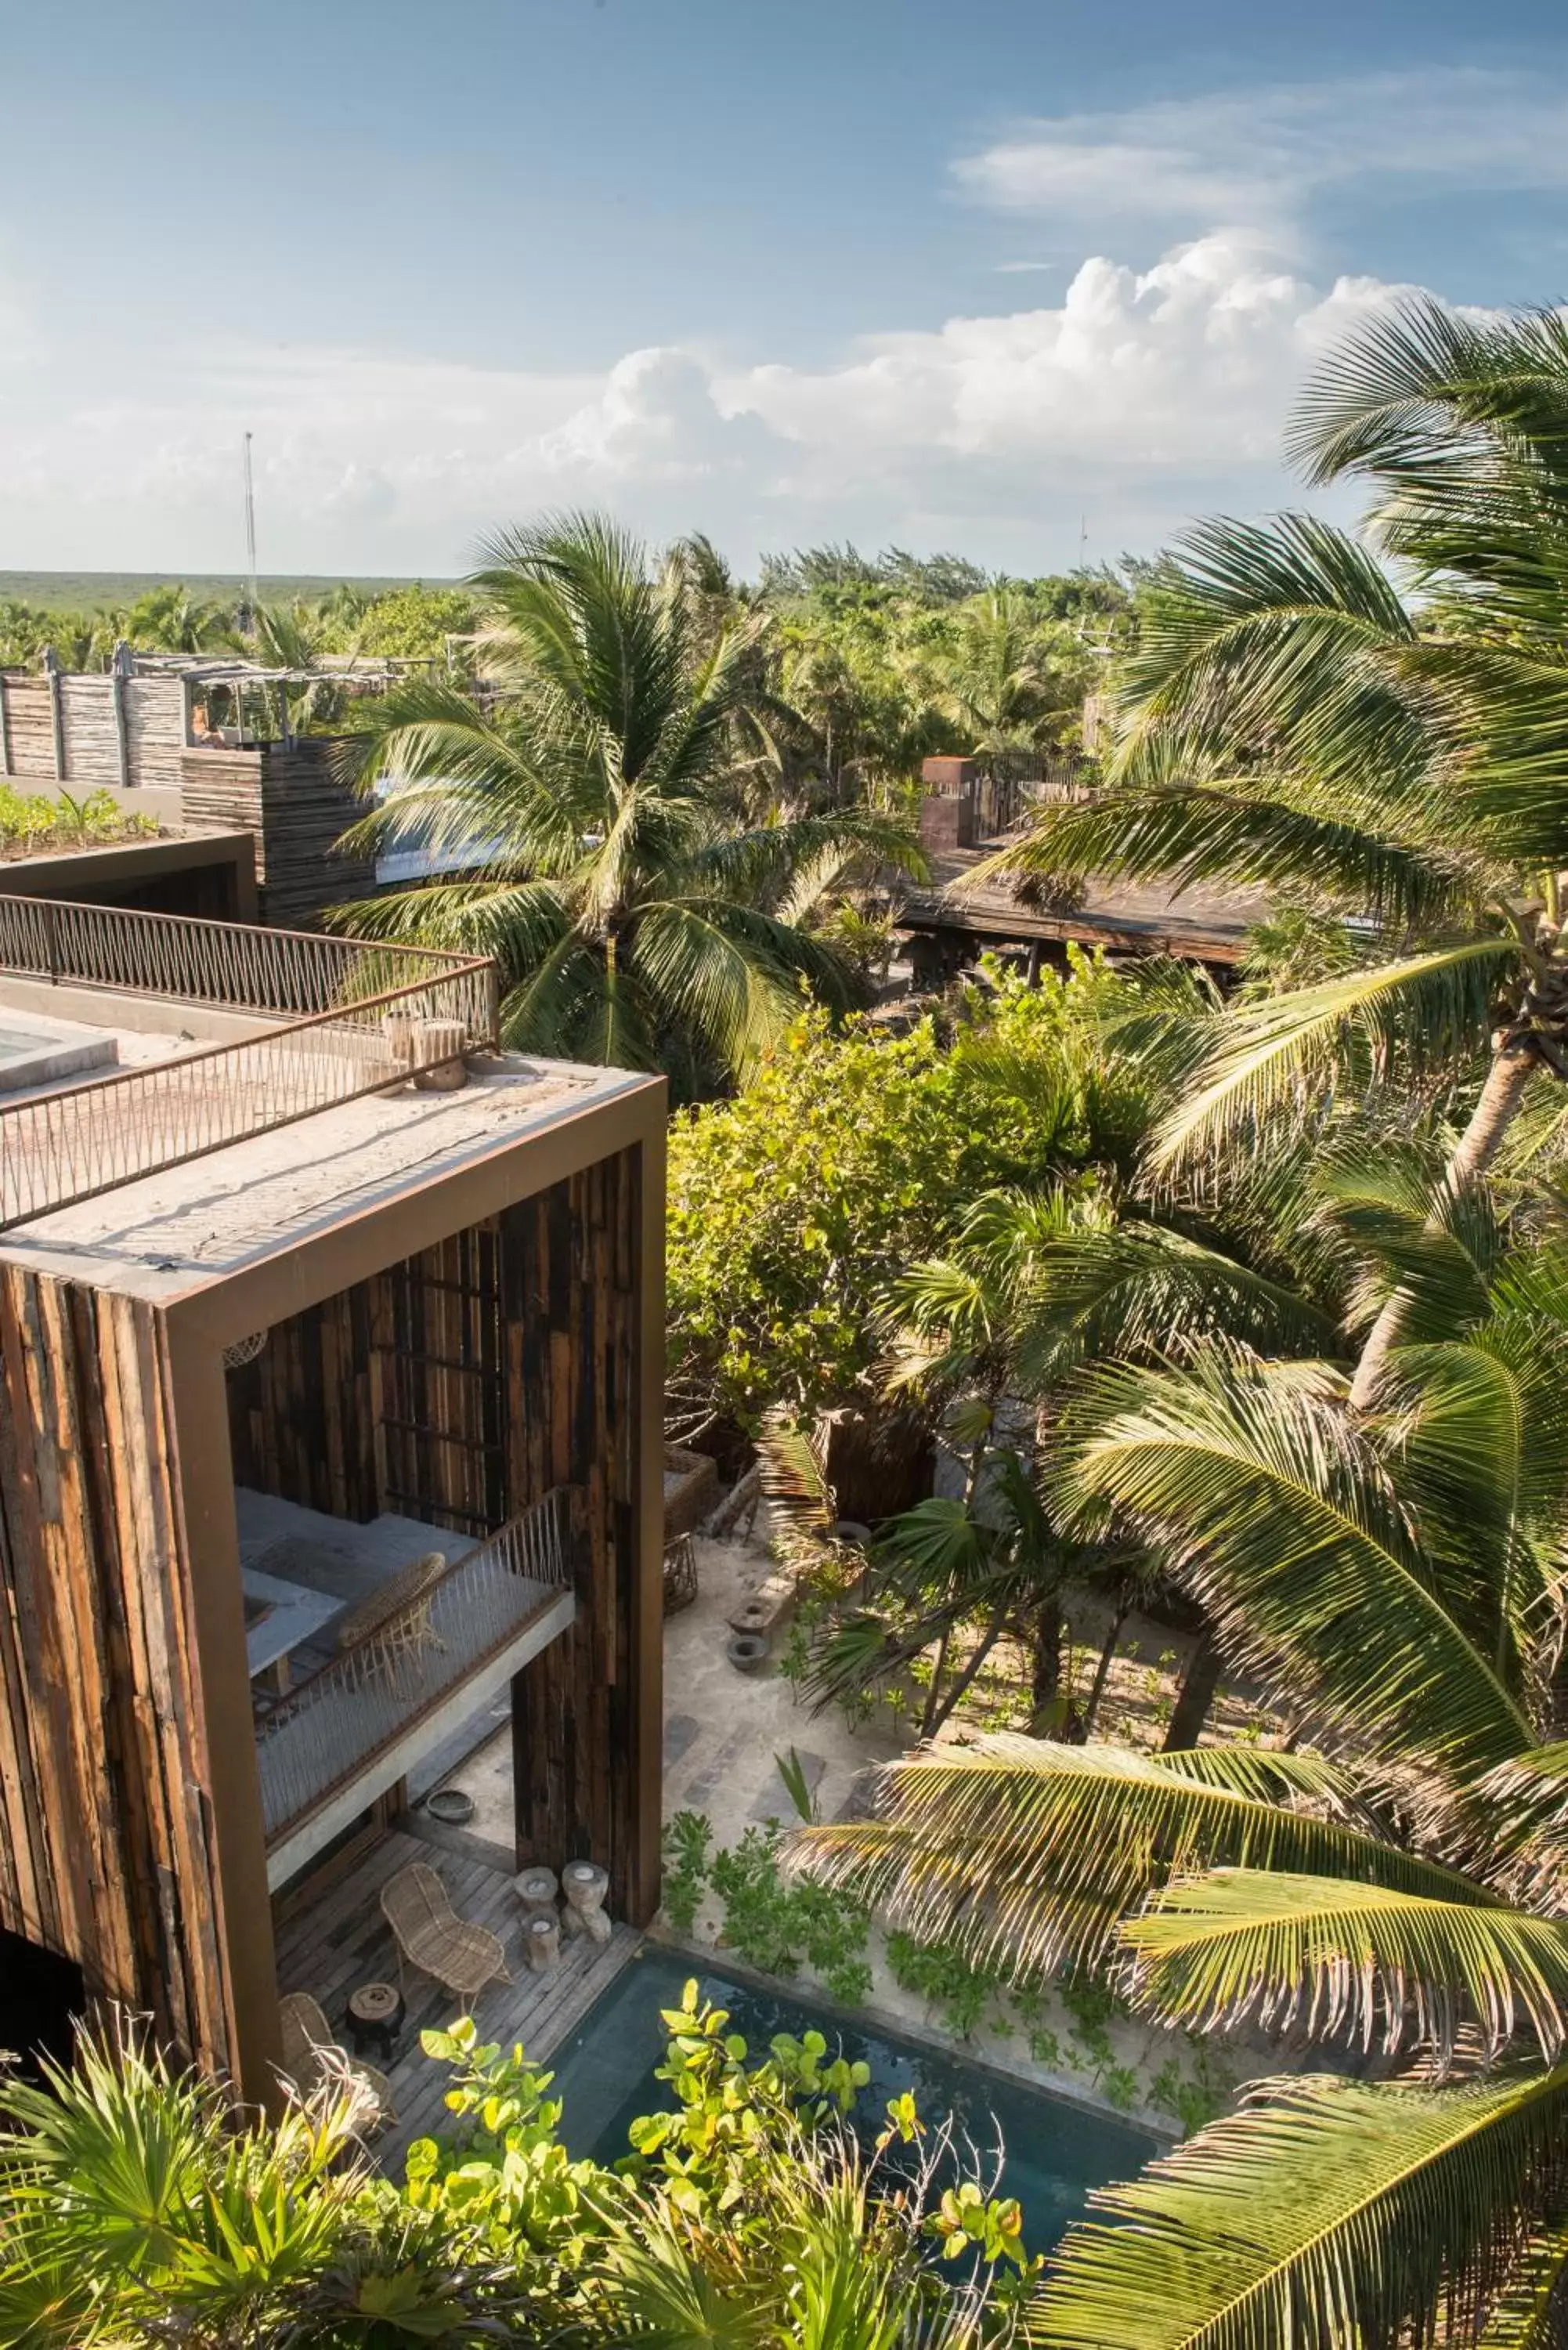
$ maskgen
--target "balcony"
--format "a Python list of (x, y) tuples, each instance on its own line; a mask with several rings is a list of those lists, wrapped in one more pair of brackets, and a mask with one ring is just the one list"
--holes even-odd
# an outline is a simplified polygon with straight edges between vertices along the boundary
[(23, 897), (0, 897), (0, 983), (10, 977), (66, 1016), (83, 1017), (82, 1005), (133, 997), (204, 1008), (227, 1039), (170, 1058), (0, 1107), (0, 1229), (406, 1081), (425, 1076), (498, 1044), (495, 966), (487, 960), (242, 925)]
[[(393, 1520), (407, 1560), (410, 1536), (449, 1552), (446, 1566), (412, 1598), (380, 1619), (290, 1688), (257, 1723), (256, 1742), (270, 1887), (282, 1885), (463, 1721), (488, 1704), (516, 1673), (574, 1621), (569, 1494), (561, 1488), (480, 1543), (452, 1555), (452, 1536)], [(252, 1635), (264, 1634), (271, 1594), (290, 1588), (276, 1574), (286, 1549), (290, 1582), (307, 1583), (310, 1540), (293, 1534), (263, 1548), (246, 1543), (242, 1505), (242, 1550), (254, 1553), (246, 1591), (262, 1596)], [(271, 1502), (261, 1508), (337, 1534), (338, 1559), (369, 1556), (374, 1531)]]

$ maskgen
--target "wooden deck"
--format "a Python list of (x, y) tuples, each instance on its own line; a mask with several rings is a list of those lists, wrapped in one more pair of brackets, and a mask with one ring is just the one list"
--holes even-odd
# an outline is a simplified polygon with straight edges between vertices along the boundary
[[(528, 1972), (517, 1933), (518, 1909), (508, 1874), (405, 1833), (392, 1832), (351, 1872), (279, 1929), (277, 1957), (280, 1991), (306, 1991), (323, 2006), (336, 2031), (342, 2027), (347, 1997), (356, 1985), (372, 1980), (399, 1981), (397, 1952), (379, 1903), (381, 1887), (395, 1872), (414, 1859), (435, 1866), (460, 1916), (492, 1928), (502, 1939), (514, 1981), (487, 1985), (470, 2008), (483, 2039), (523, 2043), (531, 2058), (546, 2060), (635, 1952), (641, 1937), (631, 1928), (617, 1924), (610, 1943), (564, 1942), (560, 1964), (545, 1977)], [(462, 2011), (462, 2002), (430, 1979), (406, 1967), (402, 1978), (409, 2012), (397, 2060), (389, 2069), (400, 2119), (374, 2143), (380, 2166), (396, 2176), (408, 2144), (442, 2124), (448, 2071), (422, 2054), (420, 2031), (445, 2026)]]
[(1131, 954), (1168, 953), (1216, 963), (1234, 963), (1245, 951), (1248, 929), (1271, 910), (1267, 893), (1257, 889), (1223, 889), (1199, 884), (1179, 892), (1168, 887), (1089, 876), (1077, 905), (1056, 909), (1032, 907), (1019, 899), (1005, 879), (965, 886), (975, 867), (1007, 845), (1012, 836), (997, 835), (971, 849), (948, 849), (932, 857), (933, 889), (907, 890), (894, 916), (895, 927), (907, 931), (950, 931), (983, 941), (1071, 942)]

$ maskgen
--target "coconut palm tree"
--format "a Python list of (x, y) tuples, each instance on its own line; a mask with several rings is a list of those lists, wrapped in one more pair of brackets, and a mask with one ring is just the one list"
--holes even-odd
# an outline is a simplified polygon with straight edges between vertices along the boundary
[(685, 1092), (737, 1073), (781, 1033), (805, 987), (836, 1007), (853, 1001), (852, 975), (806, 920), (828, 889), (877, 861), (919, 870), (919, 854), (902, 827), (859, 809), (748, 824), (736, 817), (730, 786), (735, 725), (744, 708), (753, 622), (720, 623), (704, 649), (693, 628), (689, 563), (652, 577), (642, 547), (611, 525), (591, 516), (569, 516), (494, 538), (474, 582), (497, 616), (487, 650), (501, 689), (481, 700), (442, 681), (422, 681), (394, 695), (354, 751), (361, 789), (389, 794), (349, 837), (364, 847), (395, 837), (462, 869), (460, 876), (343, 910), (343, 924), (358, 934), (493, 952), (504, 969), (503, 1035), (513, 1046), (635, 1067), (668, 1067)]
[(171, 583), (146, 591), (124, 615), (122, 633), (132, 645), (151, 651), (193, 654), (238, 645), (232, 614), (210, 600), (193, 597), (183, 584)]
[[(1426, 1252), (1404, 1342), (1390, 1352), (1376, 1416), (1345, 1412), (1346, 1372), (1324, 1362), (1264, 1361), (1230, 1342), (1202, 1340), (1182, 1365), (1113, 1366), (1093, 1374), (1066, 1426), (1048, 1498), (1068, 1525), (1092, 1531), (1111, 1513), (1202, 1601), (1230, 1655), (1272, 1686), (1338, 1756), (1233, 1744), (1159, 1755), (1002, 1738), (918, 1754), (885, 1773), (875, 1820), (803, 1832), (796, 1855), (814, 1875), (875, 1898), (895, 1920), (1032, 1976), (1060, 1965), (1114, 1968), (1136, 2006), (1191, 2032), (1253, 2025), (1324, 2045), (1340, 2070), (1261, 2084), (1245, 2104), (1102, 2204), (1067, 2240), (1034, 2319), (1036, 2339), (1086, 2350), (1272, 2350), (1431, 2340), (1548, 2342), (1568, 2270), (1562, 2191), (1568, 2117), (1568, 1752), (1561, 1731), (1562, 1561), (1568, 1538), (1568, 1248), (1560, 1240), (1501, 1254), (1468, 1295), (1458, 1253)], [(1370, 2058), (1394, 2080), (1347, 2078)]]
[(943, 704), (971, 754), (982, 763), (993, 780), (1004, 775), (1012, 763), (1041, 750), (1053, 735), (1054, 721), (1074, 701), (1073, 682), (1058, 670), (1037, 618), (1025, 598), (1011, 588), (996, 588), (960, 608), (947, 648), (932, 660), (931, 673)]
[[(1044, 811), (1032, 837), (1004, 860), (1015, 870), (1167, 876), (1289, 888), (1373, 926), (1367, 950), (1350, 970), (1241, 1006), (1216, 1028), (1199, 1081), (1164, 1129), (1164, 1164), (1332, 1099), (1344, 1082), (1440, 1073), (1469, 1090), (1445, 1176), (1450, 1191), (1482, 1176), (1532, 1094), (1568, 1075), (1568, 323), (1556, 312), (1469, 320), (1415, 298), (1366, 323), (1325, 367), (1303, 400), (1292, 443), (1314, 482), (1367, 481), (1376, 501), (1360, 538), (1303, 514), (1256, 525), (1220, 520), (1193, 532), (1149, 598), (1141, 647), (1124, 678), (1124, 727), (1109, 787), (1085, 805)], [(1359, 1409), (1374, 1400), (1406, 1307), (1396, 1291), (1362, 1353), (1350, 1400)]]

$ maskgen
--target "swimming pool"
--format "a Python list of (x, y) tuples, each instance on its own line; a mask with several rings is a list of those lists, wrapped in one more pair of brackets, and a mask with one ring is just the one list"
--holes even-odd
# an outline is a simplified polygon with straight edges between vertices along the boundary
[(703, 1999), (727, 2008), (754, 2062), (774, 2034), (817, 2029), (852, 2061), (867, 2061), (873, 2075), (857, 2106), (858, 2116), (879, 2124), (888, 2097), (913, 2089), (923, 2119), (937, 2124), (951, 2114), (960, 2140), (967, 2134), (986, 2158), (1000, 2143), (1005, 2154), (1002, 2190), (1019, 2199), (1030, 2251), (1047, 2251), (1079, 2211), (1091, 2187), (1132, 2175), (1160, 2148), (1153, 2137), (1131, 2125), (1094, 2113), (901, 2036), (847, 2025), (786, 1995), (757, 1991), (665, 1951), (647, 1950), (627, 1966), (551, 2061), (563, 2106), (562, 2137), (573, 2157), (611, 2161), (628, 2151), (628, 2128), (637, 2116), (672, 2105), (668, 2085), (653, 2078), (665, 2052), (659, 2009), (679, 2005), (685, 1981), (697, 1972)]

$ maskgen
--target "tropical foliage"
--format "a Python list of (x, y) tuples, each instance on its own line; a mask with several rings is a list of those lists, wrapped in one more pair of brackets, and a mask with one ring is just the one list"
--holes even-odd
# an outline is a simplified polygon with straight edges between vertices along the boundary
[(1568, 1751), (1553, 1741), (1560, 1711), (1557, 1564), (1568, 1534), (1568, 1263), (1538, 1252), (1499, 1272), (1487, 1310), (1459, 1336), (1404, 1343), (1389, 1357), (1394, 1408), (1370, 1425), (1348, 1415), (1344, 1372), (1200, 1345), (1182, 1363), (1098, 1372), (1060, 1451), (1050, 1498), (1069, 1527), (1096, 1523), (1106, 1509), (1205, 1600), (1232, 1656), (1266, 1679), (1294, 1723), (1336, 1746), (1339, 1758), (1238, 1743), (1162, 1754), (996, 1736), (890, 1766), (873, 1823), (805, 1831), (803, 1858), (816, 1877), (878, 1903), (894, 1923), (1023, 1980), (1106, 1968), (1137, 2009), (1186, 2031), (1285, 2030), (1353, 2071), (1369, 2056), (1408, 2077), (1374, 2086), (1334, 2075), (1263, 2084), (1239, 2114), (1200, 2134), (1068, 2239), (1041, 2306), (1044, 2338), (1082, 2345), (1394, 2341), (1442, 2308), (1456, 2339), (1490, 2314), (1518, 2277), (1518, 2254), (1555, 2215), (1568, 2016), (1568, 1931), (1563, 1924)]
[[(1007, 861), (1015, 871), (1146, 874), (1268, 883), (1369, 925), (1353, 965), (1246, 1005), (1217, 1026), (1196, 1081), (1162, 1137), (1168, 1162), (1200, 1150), (1222, 1133), (1257, 1136), (1282, 1117), (1315, 1117), (1345, 1088), (1449, 1082), (1468, 1113), (1449, 1165), (1454, 1185), (1483, 1173), (1532, 1096), (1568, 1074), (1568, 965), (1560, 873), (1568, 864), (1563, 743), (1568, 737), (1568, 461), (1562, 421), (1568, 399), (1568, 328), (1557, 313), (1480, 321), (1417, 299), (1365, 325), (1306, 393), (1293, 438), (1313, 480), (1366, 482), (1375, 501), (1360, 538), (1303, 515), (1257, 526), (1220, 520), (1195, 531), (1161, 579), (1123, 681), (1124, 726), (1109, 786), (1085, 806), (1052, 810)], [(1371, 1400), (1405, 1305), (1397, 1295), (1360, 1360), (1355, 1401)]]
[(361, 934), (493, 952), (504, 971), (503, 1033), (510, 1045), (630, 1067), (667, 1067), (687, 1093), (742, 1072), (784, 1032), (805, 989), (845, 1009), (855, 993), (851, 972), (808, 920), (814, 907), (854, 873), (888, 863), (918, 869), (919, 855), (900, 827), (863, 809), (751, 821), (737, 810), (732, 788), (749, 702), (749, 627), (726, 625), (704, 646), (692, 621), (682, 565), (653, 574), (639, 544), (591, 516), (500, 536), (476, 582), (495, 615), (488, 661), (505, 689), (479, 700), (446, 681), (421, 681), (388, 698), (362, 742), (358, 771), (366, 794), (389, 794), (358, 828), (360, 841), (414, 843), (462, 873), (348, 910), (344, 921)]
[[(148, 653), (234, 653), (253, 650), (244, 629), (248, 619), (253, 630), (261, 615), (249, 615), (238, 596), (204, 596), (176, 581), (149, 590), (130, 604), (85, 608), (29, 603), (25, 598), (0, 598), (0, 665), (35, 666), (51, 645), (67, 671), (106, 671), (119, 640)], [(423, 660), (446, 666), (450, 647), (472, 634), (478, 624), (477, 605), (466, 589), (408, 586), (371, 594), (345, 584), (319, 595), (268, 591), (261, 612), (286, 614), (296, 626), (309, 632), (318, 652)]]
[(448, 2135), (411, 2146), (401, 2188), (373, 2175), (358, 2133), (365, 2118), (350, 2082), (236, 2130), (218, 2089), (153, 2059), (133, 2040), (84, 2046), (73, 2074), (52, 2073), (47, 2091), (0, 2090), (0, 2334), (26, 2350), (147, 2350), (173, 2340), (221, 2350), (293, 2341), (377, 2350), (418, 2343), (705, 2341), (820, 2345), (820, 2350), (898, 2350), (898, 2345), (1004, 2343), (1015, 2330), (1033, 2277), (1015, 2203), (996, 2197), (903, 2095), (877, 2124), (851, 2124), (868, 2071), (831, 2054), (821, 2034), (778, 2038), (756, 2058), (692, 1985), (666, 2017), (668, 2106), (632, 2124), (629, 2152), (613, 2166), (569, 2157), (558, 2135), (563, 2107), (520, 2050), (481, 2044), (471, 2021), (425, 2036), (427, 2054), (452, 2068)]
[(108, 791), (94, 791), (78, 798), (62, 791), (55, 795), (18, 792), (12, 785), (0, 783), (0, 856), (112, 843), (157, 832), (157, 822), (143, 816), (126, 812)]
[(1298, 441), (1319, 477), (1369, 477), (1378, 498), (1364, 540), (1298, 516), (1267, 527), (1211, 525), (1158, 580), (1130, 664), (1113, 779), (1096, 801), (1049, 814), (1014, 864), (1284, 883), (1293, 890), (1233, 1009), (1185, 1005), (1125, 1033), (1179, 1080), (1141, 1191), (1008, 1254), (1000, 1205), (906, 1284), (906, 1314), (932, 1376), (981, 1390), (994, 1357), (1051, 1400), (1040, 1500), (1067, 1534), (1128, 1540), (1204, 1607), (1230, 1662), (1268, 1691), (1292, 1732), (1282, 1749), (1233, 1742), (1158, 1754), (1005, 1737), (922, 1752), (887, 1771), (874, 1820), (802, 1832), (801, 1866), (878, 1904), (898, 1925), (1030, 1982), (1062, 1966), (1106, 1972), (1137, 2010), (1187, 2032), (1282, 2035), (1332, 2069), (1265, 2081), (1070, 2234), (1033, 2319), (1041, 2340), (1096, 2349), (1560, 2340), (1568, 2293), (1562, 2176), (1568, 2025), (1562, 1564), (1568, 1552), (1568, 1273), (1556, 1180), (1563, 1040), (1563, 440), (1568, 340), (1556, 317), (1472, 323), (1418, 305), (1366, 327), (1308, 399)]
[(887, 1341), (877, 1317), (889, 1284), (916, 1260), (941, 1247), (959, 1225), (967, 1200), (999, 1184), (1032, 1184), (1097, 1165), (1130, 1165), (1149, 1111), (1139, 1071), (1111, 1049), (1110, 1023), (1137, 999), (1136, 984), (1082, 957), (1067, 979), (1051, 975), (1034, 991), (996, 971), (966, 995), (946, 1040), (932, 1020), (897, 1038), (865, 1028), (836, 1035), (819, 1014), (798, 1017), (735, 1101), (703, 1107), (670, 1128), (668, 1295), (672, 1381), (721, 1412), (752, 1425), (770, 1403), (803, 1415), (860, 1392)]

